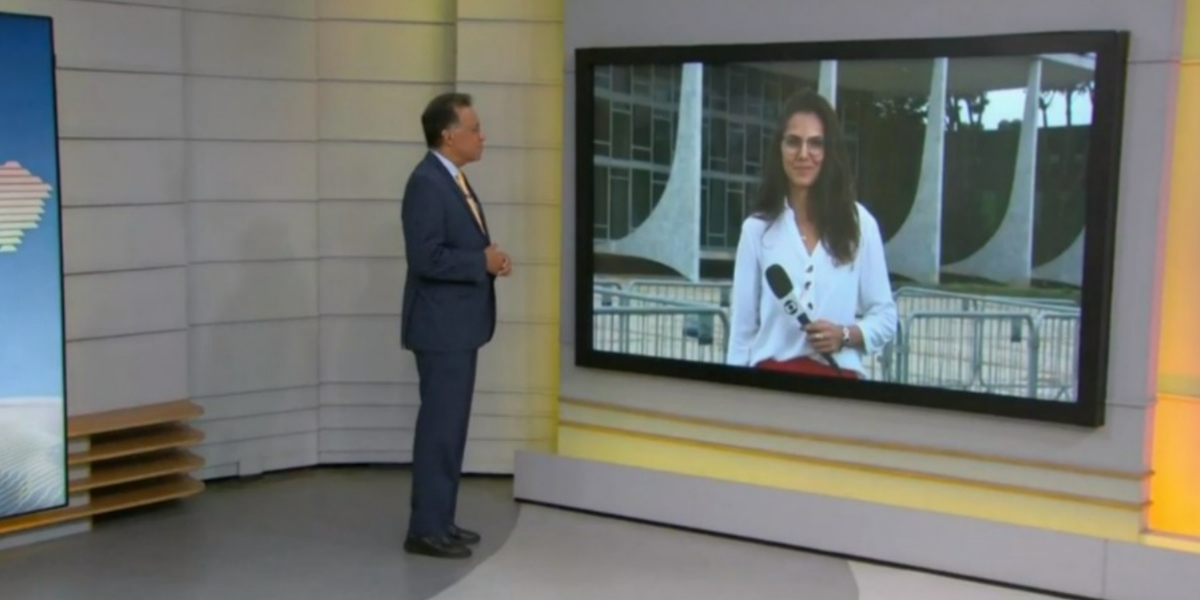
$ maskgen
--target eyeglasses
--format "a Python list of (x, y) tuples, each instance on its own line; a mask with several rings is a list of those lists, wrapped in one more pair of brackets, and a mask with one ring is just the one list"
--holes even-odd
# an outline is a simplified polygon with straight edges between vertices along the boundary
[(783, 144), (785, 151), (796, 154), (801, 153), (806, 145), (810, 154), (819, 154), (824, 152), (825, 148), (825, 141), (823, 137), (815, 136), (807, 138), (803, 138), (799, 136), (789, 135), (784, 137)]

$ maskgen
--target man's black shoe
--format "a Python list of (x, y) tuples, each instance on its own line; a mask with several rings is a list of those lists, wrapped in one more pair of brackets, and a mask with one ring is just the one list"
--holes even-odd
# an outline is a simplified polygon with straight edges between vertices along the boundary
[(450, 539), (459, 543), (464, 544), (471, 545), (479, 543), (482, 540), (480, 534), (469, 530), (463, 529), (455, 525), (451, 525), (449, 533)]
[(426, 537), (424, 538), (407, 538), (404, 544), (404, 550), (409, 553), (440, 558), (455, 558), (460, 559), (472, 556), (471, 550), (461, 543), (447, 537), (440, 538)]

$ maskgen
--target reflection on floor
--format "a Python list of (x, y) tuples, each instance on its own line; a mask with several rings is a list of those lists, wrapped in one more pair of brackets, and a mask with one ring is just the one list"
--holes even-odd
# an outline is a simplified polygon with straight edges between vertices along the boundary
[(650, 600), (768, 597), (826, 600), (1035, 600), (1045, 597), (895, 569), (864, 565), (806, 553), (528, 505), (519, 508), (512, 502), (510, 479), (466, 479), (460, 504), (463, 525), (481, 530), (485, 539), (473, 560), (459, 562), (407, 556), (400, 551), (407, 510), (409, 472), (399, 469), (318, 469), (245, 481), (216, 483), (204, 494), (181, 504), (101, 524), (94, 533), (0, 553), (0, 597), (108, 600), (143, 598), (258, 600), (265, 598), (371, 600), (462, 600), (519, 598), (523, 600), (642, 598)]
[(511, 499), (511, 479), (472, 479), (465, 482), (459, 509), (468, 516), (461, 525), (478, 530), (486, 537), (476, 557), (467, 562), (411, 559), (401, 552), (408, 511), (409, 474), (403, 469), (320, 469), (212, 484), (207, 491), (176, 506), (156, 509), (100, 524), (93, 533), (0, 553), (0, 599), (105, 600), (426, 600), (459, 579), (505, 542), (518, 511)]
[(538, 600), (640, 598), (659, 600), (690, 599), (786, 598), (832, 600), (857, 600), (854, 578), (845, 561), (749, 543), (534, 506), (523, 506), (517, 525), (505, 546), (467, 578), (437, 596), (436, 600), (471, 600), (496, 597), (495, 590), (505, 590), (504, 597)]
[(1043, 600), (1049, 597), (903, 570), (857, 563), (807, 553), (535, 506), (523, 506), (509, 541), (489, 560), (434, 600), (475, 600), (487, 598), (519, 598), (523, 600), (610, 600), (614, 598), (652, 598), (656, 600), (726, 600), (734, 598), (784, 598), (834, 600)]
[(858, 589), (858, 600), (1051, 600), (1058, 597), (1046, 596), (937, 576), (912, 571), (852, 562), (850, 564)]

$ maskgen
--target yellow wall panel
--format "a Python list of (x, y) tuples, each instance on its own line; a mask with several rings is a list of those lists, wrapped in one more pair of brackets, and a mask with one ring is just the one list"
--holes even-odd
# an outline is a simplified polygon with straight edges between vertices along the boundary
[(1200, 538), (1200, 312), (1195, 304), (1200, 295), (1200, 270), (1196, 265), (1200, 252), (1200, 236), (1196, 235), (1196, 223), (1200, 223), (1200, 0), (1187, 0), (1183, 45), (1183, 63), (1180, 68), (1174, 147), (1171, 169), (1171, 188), (1165, 236), (1159, 363), (1159, 396), (1153, 420), (1151, 463), (1155, 474), (1151, 481), (1147, 526), (1151, 531)]
[(1148, 512), (1148, 528), (1153, 531), (1200, 538), (1200, 399), (1164, 395), (1159, 397), (1155, 410), (1152, 462), (1155, 474), (1151, 481), (1150, 496), (1152, 503)]
[(365, 81), (416, 82), (448, 82), (454, 80), (455, 58), (455, 31), (452, 25), (408, 23), (329, 21), (319, 23), (319, 69), (322, 79)]
[(550, 22), (468, 21), (458, 23), (458, 46), (457, 76), (460, 81), (512, 84), (530, 83), (539, 84), (561, 84), (564, 77), (564, 59), (561, 24)]
[[(556, 207), (560, 206), (562, 195), (562, 155), (558, 149), (546, 149), (487, 147), (483, 160), (468, 167), (474, 175), (472, 184), (482, 199), (489, 202), (550, 205)], [(484, 125), (487, 134), (491, 117)], [(493, 112), (486, 107), (481, 107), (480, 111)], [(556, 260), (561, 250), (554, 250)]]
[[(490, 230), (501, 249), (509, 251), (515, 264), (513, 278), (499, 282), (500, 302), (507, 306), (501, 312), (507, 337), (492, 342), (500, 350), (481, 360), (480, 377), (504, 382), (505, 389), (526, 392), (533, 398), (556, 394), (559, 383), (559, 302), (561, 249), (560, 238), (564, 43), (562, 39), (562, 0), (455, 0), (455, 27), (452, 63), (456, 90), (473, 95), (488, 145), (483, 161), (467, 168), (488, 210)], [(553, 449), (556, 437), (552, 432), (538, 442)], [(556, 423), (557, 401), (548, 418)]]
[(1153, 534), (1148, 534), (1143, 536), (1142, 543), (1149, 546), (1183, 552), (1195, 553), (1200, 554), (1200, 541), (1176, 537)]
[(510, 253), (516, 263), (559, 264), (559, 246), (556, 242), (557, 237), (548, 233), (557, 229), (561, 220), (560, 207), (553, 205), (518, 203), (501, 205), (494, 203), (488, 209), (489, 228), (498, 245)]
[(323, 20), (342, 19), (388, 21), (427, 22), (454, 23), (457, 0), (318, 0), (318, 13)]
[[(486, 352), (480, 352), (476, 378), (478, 388), (496, 390), (523, 390), (535, 395), (550, 392), (556, 379), (556, 366), (549, 363), (546, 350), (557, 338), (557, 328), (551, 324), (501, 322), (497, 326), (496, 333)], [(501, 302), (508, 302), (503, 283), (497, 286)], [(514, 266), (514, 270), (520, 267), (519, 263)]]
[[(498, 318), (503, 321), (528, 323), (557, 324), (560, 319), (560, 310), (556, 302), (547, 302), (547, 298), (558, 295), (559, 265), (555, 264), (542, 264), (522, 263), (512, 273), (507, 283), (503, 284), (504, 301), (498, 303)], [(548, 388), (547, 394), (554, 391), (554, 386)], [(514, 250), (506, 245), (502, 247), (510, 251)]]
[(628, 435), (598, 428), (578, 427), (560, 422), (558, 440), (558, 454), (571, 457), (734, 482), (778, 488), (909, 508), (984, 519), (1123, 541), (1138, 541), (1141, 533), (1141, 515), (1139, 511), (1000, 491), (978, 487), (946, 484), (915, 478), (867, 473), (799, 462), (758, 453), (733, 451), (693, 442), (668, 441), (649, 436)]
[[(458, 19), (546, 21), (562, 21), (564, 12), (564, 0), (458, 0)], [(560, 54), (562, 50), (561, 44), (559, 50)]]
[(1171, 181), (1171, 194), (1166, 227), (1165, 261), (1163, 269), (1162, 318), (1159, 359), (1159, 390), (1165, 393), (1200, 397), (1200, 314), (1196, 302), (1200, 295), (1200, 271), (1196, 264), (1200, 251), (1200, 236), (1195, 234), (1196, 224), (1200, 222), (1200, 63), (1181, 66), (1179, 76), (1179, 89)]
[(1182, 46), (1182, 57), (1185, 62), (1200, 62), (1200, 0), (1185, 0), (1185, 22)]
[(781, 454), (802, 461), (837, 464), (849, 469), (889, 472), (1024, 492), (1067, 495), (1083, 499), (1127, 504), (1133, 511), (1144, 501), (1145, 476), (1093, 471), (1056, 465), (1005, 460), (981, 455), (971, 455), (876, 444), (844, 438), (805, 436), (662, 414), (632, 412), (598, 404), (562, 399), (560, 416), (564, 422), (671, 438), (711, 443), (741, 449)]
[(460, 84), (458, 89), (472, 94), (475, 98), (485, 134), (489, 144), (507, 147), (552, 149), (559, 149), (562, 145), (562, 106), (563, 96), (561, 86), (483, 85)]
[(424, 145), (425, 140), (419, 116), (431, 98), (440, 93), (451, 91), (453, 87), (451, 83), (364, 83), (327, 81), (320, 83), (318, 121), (322, 140), (382, 141), (405, 142)]

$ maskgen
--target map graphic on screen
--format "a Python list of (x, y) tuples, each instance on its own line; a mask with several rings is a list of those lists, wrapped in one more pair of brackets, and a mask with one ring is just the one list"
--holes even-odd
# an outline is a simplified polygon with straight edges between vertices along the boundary
[(62, 266), (59, 213), (56, 113), (51, 21), (45, 18), (0, 14), (0, 518), (58, 507), (67, 503)]

